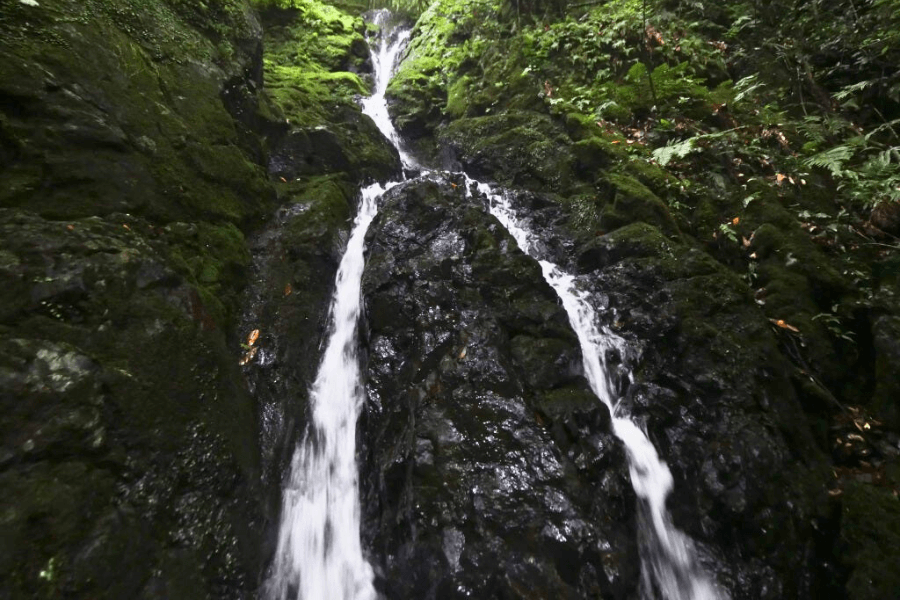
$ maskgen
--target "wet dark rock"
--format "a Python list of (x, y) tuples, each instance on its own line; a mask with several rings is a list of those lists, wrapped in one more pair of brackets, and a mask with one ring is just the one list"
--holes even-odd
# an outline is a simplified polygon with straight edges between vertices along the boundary
[(638, 586), (633, 492), (628, 481), (623, 449), (611, 434), (608, 411), (587, 389), (580, 371), (579, 347), (553, 291), (543, 280), (536, 263), (522, 254), (500, 224), (484, 212), (480, 200), (466, 199), (463, 186), (417, 180), (387, 193), (368, 237), (369, 255), (363, 282), (366, 311), (369, 403), (361, 424), (363, 535), (378, 573), (377, 586), (390, 598), (445, 598), (473, 596), (514, 598), (631, 597)]
[(0, 19), (0, 282), (0, 498), (5, 511), (0, 541), (0, 597), (183, 598), (250, 598), (262, 566), (263, 507), (255, 410), (226, 339), (238, 312), (237, 300), (251, 262), (243, 232), (272, 210), (276, 196), (264, 169), (265, 102), (261, 103), (261, 28), (248, 4), (237, 0), (200, 4), (157, 0), (133, 3), (49, 1), (37, 3), (5, 2)]
[[(349, 228), (349, 219), (354, 191), (349, 183), (327, 178), (295, 195), (300, 201), (280, 209), (272, 220), (250, 243), (253, 260), (250, 283), (241, 303), (245, 308), (238, 327), (245, 357), (244, 372), (259, 415), (258, 441), (262, 456), (262, 478), (267, 506), (267, 525), (271, 528), (277, 523), (283, 473), (294, 446), (304, 430), (309, 389), (315, 377), (327, 328), (328, 309), (335, 276)], [(267, 556), (273, 549), (274, 531), (270, 531), (264, 551)], [(259, 335), (251, 347), (247, 343), (248, 335), (258, 329)]]
[[(820, 555), (827, 554), (828, 535), (816, 531), (829, 517), (825, 488), (828, 478), (825, 459), (815, 444), (792, 383), (790, 366), (783, 361), (775, 332), (740, 281), (709, 256), (668, 237), (650, 225), (638, 223), (586, 241), (576, 251), (578, 270), (591, 276), (595, 290), (608, 300), (607, 324), (642, 350), (635, 363), (635, 380), (621, 400), (621, 411), (644, 424), (675, 477), (675, 490), (668, 504), (676, 524), (697, 540), (703, 561), (734, 598), (818, 597), (833, 590), (810, 581), (825, 569)], [(540, 231), (541, 238), (566, 235), (557, 220), (557, 228)]]
[(2, 595), (12, 598), (71, 595), (102, 598), (157, 597), (157, 587), (172, 597), (245, 598), (256, 586), (261, 511), (254, 411), (213, 313), (220, 314), (187, 272), (181, 274), (170, 266), (167, 246), (146, 221), (118, 216), (110, 221), (97, 217), (62, 222), (45, 220), (30, 213), (2, 209), (0, 219), (4, 251), (0, 357), (0, 492), (6, 513), (0, 548), (0, 566), (5, 574)]

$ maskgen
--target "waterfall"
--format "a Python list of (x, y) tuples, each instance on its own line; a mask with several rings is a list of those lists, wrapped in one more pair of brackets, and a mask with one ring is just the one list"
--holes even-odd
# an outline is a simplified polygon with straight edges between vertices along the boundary
[(467, 177), (468, 188), (475, 188), (489, 199), (491, 212), (512, 235), (522, 251), (538, 260), (545, 279), (557, 293), (580, 343), (585, 375), (593, 392), (610, 410), (614, 433), (627, 449), (631, 482), (640, 501), (643, 519), (641, 525), (641, 553), (644, 596), (654, 598), (654, 590), (665, 600), (715, 600), (727, 597), (725, 593), (715, 587), (699, 564), (690, 538), (674, 526), (665, 505), (673, 486), (673, 477), (666, 464), (661, 459), (645, 431), (617, 410), (618, 392), (607, 368), (606, 357), (611, 349), (624, 355), (625, 341), (610, 330), (598, 326), (598, 319), (586, 292), (579, 289), (577, 279), (551, 262), (536, 258), (532, 234), (522, 225), (504, 194), (495, 192), (490, 186)]
[[(289, 479), (284, 491), (276, 552), (268, 579), (264, 586), (264, 596), (272, 600), (373, 600), (378, 597), (373, 586), (374, 572), (363, 555), (360, 539), (360, 514), (356, 452), (356, 430), (359, 413), (365, 398), (357, 350), (357, 327), (361, 301), (360, 292), (364, 261), (364, 237), (377, 212), (379, 197), (396, 182), (383, 186), (376, 183), (361, 190), (359, 208), (346, 249), (340, 263), (329, 313), (330, 333), (322, 360), (310, 394), (311, 415), (307, 431), (292, 457)], [(409, 31), (402, 31), (390, 38), (383, 31), (377, 51), (372, 53), (375, 76), (375, 93), (363, 102), (363, 111), (373, 119), (384, 135), (399, 147), (397, 134), (389, 119), (384, 94), (397, 58), (409, 36)], [(387, 12), (381, 11), (375, 14), (375, 24), (384, 25)], [(402, 164), (409, 169), (415, 163), (401, 150)]]
[[(377, 201), (395, 182), (382, 186), (374, 184), (362, 190), (359, 211), (336, 278), (336, 287), (330, 311), (332, 328), (322, 363), (311, 391), (312, 416), (307, 434), (293, 456), (289, 483), (285, 490), (276, 556), (266, 588), (267, 598), (281, 600), (296, 599), (374, 600), (373, 572), (363, 555), (359, 537), (360, 517), (355, 439), (358, 414), (364, 400), (357, 351), (357, 324), (360, 308), (360, 289), (363, 266), (364, 235), (377, 212)], [(617, 409), (618, 392), (605, 364), (607, 352), (625, 348), (625, 340), (600, 325), (587, 293), (579, 288), (577, 278), (536, 255), (532, 235), (517, 217), (506, 196), (464, 174), (468, 190), (476, 189), (490, 200), (490, 212), (504, 225), (525, 253), (539, 261), (544, 277), (559, 297), (580, 342), (585, 374), (593, 393), (610, 409), (614, 432), (627, 449), (631, 481), (641, 506), (641, 553), (644, 596), (666, 600), (723, 600), (728, 595), (714, 585), (699, 563), (692, 540), (674, 526), (665, 505), (673, 486), (673, 476), (643, 429)], [(387, 27), (388, 11), (377, 11), (373, 21), (382, 28), (377, 47), (371, 52), (375, 75), (375, 93), (363, 101), (363, 109), (398, 150), (405, 169), (418, 169), (422, 176), (432, 177), (440, 174), (424, 169), (403, 149), (403, 144), (390, 119), (384, 97), (387, 84), (409, 35), (409, 30), (390, 32)]]

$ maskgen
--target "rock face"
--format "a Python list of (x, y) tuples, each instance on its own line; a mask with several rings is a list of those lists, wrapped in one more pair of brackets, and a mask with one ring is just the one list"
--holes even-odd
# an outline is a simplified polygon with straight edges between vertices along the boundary
[(697, 542), (700, 558), (731, 598), (816, 598), (834, 594), (827, 557), (834, 541), (834, 516), (825, 493), (828, 474), (826, 458), (817, 447), (800, 404), (793, 371), (780, 358), (776, 329), (761, 313), (738, 279), (709, 256), (667, 236), (651, 224), (635, 223), (604, 236), (579, 238), (571, 218), (552, 197), (530, 192), (514, 193), (513, 204), (540, 241), (538, 253), (578, 274), (591, 289), (604, 322), (639, 351), (630, 366), (635, 369), (633, 382), (626, 389), (618, 408), (643, 425), (675, 476), (675, 489), (668, 503), (674, 522)]
[[(255, 412), (204, 294), (170, 266), (164, 239), (187, 224), (164, 227), (153, 237), (149, 223), (129, 216), (51, 221), (27, 212), (2, 208), (0, 222), (4, 246), (3, 287), (11, 302), (4, 302), (0, 372), (2, 445), (0, 483), (4, 514), (0, 566), (5, 574), (1, 588), (5, 597), (24, 598), (41, 595), (110, 598), (133, 597), (245, 597), (255, 586), (261, 514)], [(194, 237), (209, 233), (195, 227)]]
[(123, 598), (247, 598), (252, 596), (261, 566), (263, 510), (255, 407), (237, 367), (238, 356), (226, 343), (250, 260), (243, 231), (273, 209), (275, 195), (264, 170), (258, 90), (261, 86), (261, 28), (250, 6), (244, 1), (216, 0), (202, 4), (160, 0), (140, 3), (9, 0), (0, 9), (0, 244), (0, 496), (4, 511), (0, 536), (0, 596), (7, 598), (62, 597)]
[(622, 448), (611, 434), (607, 408), (588, 391), (580, 370), (578, 343), (551, 288), (544, 282), (537, 264), (520, 252), (505, 230), (474, 200), (465, 198), (464, 182), (415, 181), (389, 191), (367, 238), (369, 254), (363, 282), (366, 311), (369, 404), (361, 426), (364, 539), (372, 550), (380, 589), (389, 598), (446, 598), (476, 596), (514, 598), (630, 597), (638, 586), (633, 497)]

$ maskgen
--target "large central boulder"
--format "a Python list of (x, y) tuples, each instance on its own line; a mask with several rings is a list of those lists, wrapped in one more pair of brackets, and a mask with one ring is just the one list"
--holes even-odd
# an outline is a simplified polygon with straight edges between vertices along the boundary
[(537, 264), (523, 254), (502, 226), (475, 200), (466, 196), (465, 183), (418, 180), (388, 191), (368, 237), (369, 256), (363, 282), (366, 304), (368, 409), (362, 421), (362, 500), (365, 544), (373, 549), (379, 589), (389, 598), (483, 597), (534, 598), (626, 597), (635, 591), (638, 579), (633, 491), (629, 483), (624, 450), (610, 432), (609, 411), (588, 390), (580, 369), (578, 342), (551, 288), (543, 279)]

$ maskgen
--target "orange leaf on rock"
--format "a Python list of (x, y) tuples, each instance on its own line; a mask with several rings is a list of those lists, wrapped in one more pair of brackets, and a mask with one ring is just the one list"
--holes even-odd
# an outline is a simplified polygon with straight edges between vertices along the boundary
[(799, 333), (799, 329), (787, 323), (782, 319), (769, 319), (771, 322), (780, 328), (786, 329), (795, 333)]
[(254, 345), (258, 339), (260, 334), (260, 329), (255, 329), (248, 334), (247, 343), (250, 347)]
[(287, 283), (284, 289), (284, 296), (288, 296), (291, 295), (292, 291), (292, 287), (290, 283)]

